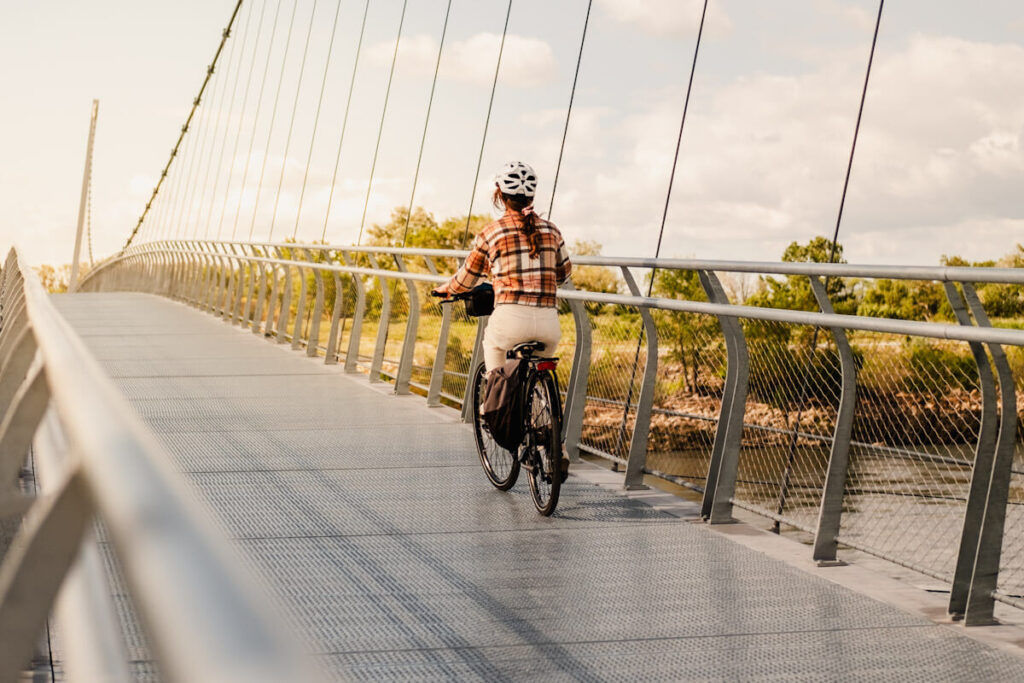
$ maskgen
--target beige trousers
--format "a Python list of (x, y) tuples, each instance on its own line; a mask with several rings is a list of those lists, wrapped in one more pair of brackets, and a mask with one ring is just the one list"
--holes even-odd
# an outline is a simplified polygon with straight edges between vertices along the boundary
[(528, 341), (539, 341), (546, 345), (542, 355), (553, 356), (561, 335), (556, 308), (511, 304), (498, 304), (489, 319), (482, 344), (485, 364), (488, 371), (505, 364), (507, 350), (520, 343)]

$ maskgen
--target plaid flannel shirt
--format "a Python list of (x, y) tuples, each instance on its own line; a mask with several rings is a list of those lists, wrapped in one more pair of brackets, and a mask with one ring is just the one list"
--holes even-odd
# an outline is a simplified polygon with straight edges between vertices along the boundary
[(570, 277), (571, 265), (561, 233), (552, 223), (540, 220), (537, 231), (541, 237), (538, 258), (529, 258), (529, 239), (521, 229), (522, 221), (520, 213), (507, 211), (500, 219), (485, 226), (477, 236), (470, 254), (448, 284), (449, 291), (454, 294), (468, 291), (489, 273), (492, 277), (496, 304), (515, 304), (548, 307), (556, 306), (556, 288)]

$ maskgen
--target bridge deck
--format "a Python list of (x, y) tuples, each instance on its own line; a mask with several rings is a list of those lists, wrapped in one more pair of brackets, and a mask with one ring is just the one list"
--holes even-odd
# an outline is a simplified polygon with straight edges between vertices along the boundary
[[(339, 675), (357, 678), (417, 679), (673, 680), (796, 679), (1007, 680), (1024, 678), (1024, 662), (957, 633), (795, 569), (709, 531), (571, 476), (554, 519), (536, 516), (523, 481), (507, 495), (487, 486), (477, 463), (471, 433), (448, 409), (428, 409), (419, 397), (393, 397), (357, 379), (174, 302), (139, 294), (57, 296), (57, 304), (175, 458), (174, 464), (216, 516), (245, 559), (282, 602), (311, 650)], [(146, 660), (145, 644), (134, 634), (133, 657)]]

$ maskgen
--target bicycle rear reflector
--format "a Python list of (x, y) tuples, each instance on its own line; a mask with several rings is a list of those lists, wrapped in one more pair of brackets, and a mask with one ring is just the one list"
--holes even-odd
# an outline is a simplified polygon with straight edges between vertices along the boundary
[(556, 361), (547, 360), (538, 362), (536, 367), (540, 371), (554, 371), (557, 365)]

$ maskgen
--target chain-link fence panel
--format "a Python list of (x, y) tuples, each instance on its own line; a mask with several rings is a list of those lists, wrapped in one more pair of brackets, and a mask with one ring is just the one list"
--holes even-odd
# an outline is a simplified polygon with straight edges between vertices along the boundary
[(858, 392), (839, 541), (945, 580), (952, 579), (981, 422), (982, 401), (978, 367), (966, 343), (859, 332), (851, 336), (851, 342), (861, 362), (858, 374)]
[(712, 316), (676, 312), (653, 310), (652, 314), (658, 333), (658, 369), (647, 449), (647, 470), (703, 493), (720, 413), (727, 366), (724, 337), (718, 320)]
[(813, 531), (824, 483), (841, 390), (841, 370), (838, 352), (828, 332), (809, 327), (762, 321), (746, 321), (743, 325), (750, 362), (749, 379), (734, 504), (803, 530)]
[(647, 356), (647, 347), (642, 319), (636, 307), (591, 305), (587, 307), (591, 330), (591, 346), (589, 374), (580, 446), (586, 452), (623, 463), (628, 454)]

